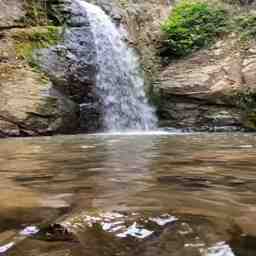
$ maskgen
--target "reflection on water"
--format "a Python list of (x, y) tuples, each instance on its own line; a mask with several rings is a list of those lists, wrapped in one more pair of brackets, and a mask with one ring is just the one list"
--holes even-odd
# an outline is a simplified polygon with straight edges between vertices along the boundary
[[(236, 250), (236, 255), (255, 255), (256, 251), (252, 249), (244, 249), (255, 243), (256, 229), (255, 219), (256, 213), (256, 140), (254, 134), (192, 134), (182, 135), (153, 133), (145, 135), (134, 134), (127, 135), (116, 134), (112, 135), (63, 136), (25, 139), (5, 139), (0, 141), (0, 199), (1, 203), (0, 214), (0, 244), (27, 226), (51, 223), (82, 211), (92, 211), (97, 209), (103, 211), (139, 212), (141, 214), (155, 213), (153, 214), (168, 213), (176, 216), (198, 229), (203, 229), (207, 232), (207, 236), (214, 236), (213, 242), (231, 239), (234, 234), (242, 235), (243, 239), (230, 242)], [(171, 239), (172, 248), (178, 248), (177, 239)], [(75, 248), (80, 256), (82, 248)], [(40, 248), (42, 242), (36, 241)], [(178, 253), (174, 253), (169, 255), (183, 255)], [(65, 244), (61, 246), (65, 252)], [(99, 255), (95, 252), (89, 255)]]

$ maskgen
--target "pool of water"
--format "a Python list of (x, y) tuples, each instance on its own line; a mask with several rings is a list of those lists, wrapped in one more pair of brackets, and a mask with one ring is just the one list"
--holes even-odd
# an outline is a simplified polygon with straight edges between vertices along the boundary
[[(10, 255), (108, 255), (180, 255), (239, 256), (256, 255), (256, 139), (255, 134), (232, 133), (226, 134), (217, 133), (179, 134), (153, 132), (146, 134), (135, 133), (64, 136), (18, 139), (0, 139), (0, 246), (7, 245), (15, 241), (15, 245), (3, 253)], [(76, 242), (58, 238), (53, 241), (31, 237), (20, 238), (20, 231), (29, 226), (44, 227), (54, 223), (64, 223), (71, 218), (85, 214), (96, 215), (100, 212), (109, 213), (117, 212), (129, 216), (140, 216), (140, 220), (168, 213), (179, 220), (162, 228), (147, 227), (155, 231), (153, 235), (143, 239), (118, 239), (113, 234), (87, 229), (81, 236), (81, 229)], [(228, 246), (228, 250), (217, 249), (212, 253), (210, 249), (221, 242)]]

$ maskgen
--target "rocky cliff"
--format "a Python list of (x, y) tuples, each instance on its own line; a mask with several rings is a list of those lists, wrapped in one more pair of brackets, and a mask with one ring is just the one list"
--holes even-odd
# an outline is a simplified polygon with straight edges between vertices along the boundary
[[(0, 90), (1, 94), (0, 105), (0, 135), (4, 137), (7, 136), (17, 136), (38, 135), (58, 133), (68, 133), (76, 130), (79, 126), (79, 109), (78, 105), (56, 88), (48, 77), (40, 71), (31, 62), (31, 58), (34, 48), (47, 47), (56, 43), (52, 39), (55, 33), (60, 33), (43, 20), (46, 14), (36, 6), (31, 6), (37, 3), (34, 1), (12, 0), (4, 0), (0, 2)], [(33, 8), (35, 13), (30, 13)]]
[[(61, 1), (11, 0), (13, 1), (2, 1), (0, 7), (1, 45), (0, 49), (1, 58), (0, 69), (2, 70), (0, 82), (2, 94), (0, 113), (0, 132), (2, 136), (13, 136), (38, 135), (60, 133), (74, 133), (80, 131), (95, 131), (100, 129), (100, 102), (95, 93), (95, 79), (97, 66), (95, 49), (91, 31), (87, 18), (76, 5), (76, 3), (69, 0)], [(156, 75), (160, 61), (157, 56), (154, 42), (158, 39), (160, 22), (167, 16), (169, 1), (143, 1), (139, 2), (127, 1), (98, 1), (88, 1), (102, 7), (113, 19), (118, 27), (124, 27), (128, 32), (126, 39), (128, 44), (137, 49), (147, 77), (148, 93), (151, 89), (151, 82)], [(59, 40), (49, 40), (50, 44), (43, 42), (51, 39), (52, 35), (43, 32), (53, 26), (59, 30)]]
[[(255, 84), (256, 80), (255, 73), (256, 64), (255, 59), (255, 34), (253, 31), (255, 16), (253, 9), (254, 1), (240, 1), (240, 2), (224, 5), (224, 2), (219, 2), (220, 6), (220, 13), (224, 12), (225, 22), (225, 26), (221, 35), (214, 38), (215, 43), (209, 43), (200, 50), (195, 50), (190, 54), (178, 58), (173, 56), (167, 60), (162, 67), (160, 74), (159, 81), (156, 81), (154, 89), (157, 96), (158, 112), (161, 126), (201, 131), (253, 130), (255, 130), (256, 124), (255, 113)], [(199, 28), (196, 32), (190, 27), (190, 33), (197, 33), (198, 38), (203, 38), (203, 33), (208, 31)], [(210, 23), (206, 25), (199, 23), (198, 27), (210, 25)], [(190, 42), (185, 42), (184, 46), (188, 47)], [(194, 19), (191, 15), (190, 19)]]
[[(30, 0), (1, 0), (0, 5), (0, 89), (1, 93), (0, 106), (0, 136), (19, 136), (96, 131), (100, 129), (101, 114), (99, 110), (101, 104), (95, 93), (95, 79), (97, 71), (96, 54), (92, 35), (87, 18), (75, 7), (75, 3), (69, 0), (42, 1)], [(90, 0), (90, 2), (98, 5), (110, 15), (117, 26), (127, 31), (126, 42), (137, 51), (143, 68), (146, 80), (146, 89), (153, 102), (157, 105), (160, 126), (165, 127), (185, 128), (196, 130), (239, 130), (255, 128), (254, 95), (256, 52), (253, 39), (242, 45), (238, 35), (232, 32), (227, 36), (219, 39), (211, 46), (195, 52), (188, 56), (166, 62), (161, 55), (163, 36), (160, 28), (162, 23), (168, 16), (173, 5), (173, 1), (167, 0), (150, 1), (116, 0)], [(244, 6), (252, 3), (242, 2)]]
[(202, 50), (193, 54), (187, 58), (173, 62), (161, 72), (160, 82), (156, 87), (159, 94), (159, 115), (161, 119), (161, 125), (166, 126), (174, 126), (178, 128), (190, 128), (194, 130), (208, 130), (215, 131), (239, 129), (254, 129), (255, 122), (253, 114), (253, 109), (248, 110), (247, 108), (242, 106), (240, 97), (244, 94), (250, 97), (247, 93), (250, 89), (254, 91), (256, 79), (255, 73), (256, 63), (256, 50), (254, 44), (250, 45), (245, 49), (239, 46), (236, 37), (217, 42), (209, 49)]

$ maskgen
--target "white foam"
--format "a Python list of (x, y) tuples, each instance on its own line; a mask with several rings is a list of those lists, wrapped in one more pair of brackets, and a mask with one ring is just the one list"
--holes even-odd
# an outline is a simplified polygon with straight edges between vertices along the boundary
[(27, 227), (20, 232), (20, 235), (29, 236), (31, 236), (38, 233), (39, 231), (39, 229), (37, 227), (33, 226), (29, 226)]
[(181, 131), (172, 132), (160, 130), (144, 131), (139, 131), (134, 130), (134, 131), (117, 132), (113, 132), (99, 133), (89, 134), (89, 136), (154, 136), (171, 135), (182, 135), (186, 134), (181, 132)]
[(201, 249), (200, 252), (202, 256), (235, 256), (235, 255), (229, 245), (224, 242), (220, 242), (218, 243), (212, 247), (205, 249)]
[(154, 222), (160, 226), (165, 226), (167, 224), (174, 222), (178, 220), (176, 217), (168, 215), (163, 215), (159, 217), (152, 218), (148, 219), (153, 222)]
[(15, 243), (13, 242), (11, 242), (5, 245), (1, 246), (0, 247), (0, 253), (4, 253), (8, 251), (9, 249), (15, 245)]
[(137, 223), (136, 222), (134, 223), (130, 227), (129, 226), (125, 232), (118, 234), (117, 233), (117, 237), (124, 238), (128, 236), (131, 236), (137, 238), (144, 239), (149, 236), (153, 234), (155, 232), (143, 228), (137, 227)]

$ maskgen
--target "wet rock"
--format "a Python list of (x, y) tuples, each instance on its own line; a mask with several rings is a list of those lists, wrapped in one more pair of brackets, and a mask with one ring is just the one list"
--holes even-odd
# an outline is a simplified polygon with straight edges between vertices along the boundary
[[(76, 2), (71, 3), (67, 2), (68, 8), (66, 6), (66, 26), (63, 32), (63, 39), (61, 43), (55, 47), (38, 51), (36, 55), (37, 62), (42, 70), (49, 76), (55, 87), (65, 95), (78, 104), (91, 105), (99, 102), (95, 92), (96, 74), (97, 69), (96, 60), (96, 54), (95, 45), (89, 22), (84, 12)], [(88, 123), (84, 121), (81, 125), (82, 129), (87, 131), (96, 130), (99, 125), (98, 116), (100, 111), (97, 109), (92, 113), (85, 108), (81, 108), (81, 117), (86, 117), (86, 120), (94, 120)]]
[(73, 241), (73, 242), (77, 241), (77, 240), (72, 233), (69, 232), (66, 228), (59, 224), (51, 224), (51, 225), (41, 228), (38, 232), (33, 235), (34, 238), (39, 240), (50, 241), (69, 241), (69, 242)]
[(98, 131), (101, 129), (101, 124), (103, 123), (102, 116), (100, 112), (101, 107), (99, 103), (95, 102), (97, 103), (84, 103), (80, 104), (80, 124), (81, 130), (85, 130), (89, 132), (93, 132)]
[(224, 242), (220, 242), (218, 243), (212, 247), (205, 249), (201, 249), (200, 251), (203, 256), (235, 256), (235, 255), (229, 245), (228, 245)]
[[(72, 256), (85, 254), (94, 256), (107, 255), (105, 256), (119, 255), (128, 256), (137, 255), (148, 256), (159, 255), (164, 256), (168, 255), (183, 256), (229, 256), (240, 255), (240, 253), (248, 253), (249, 256), (256, 252), (253, 243), (256, 238), (249, 236), (242, 236), (239, 229), (229, 226), (230, 231), (224, 230), (221, 220), (214, 220), (206, 217), (194, 215), (183, 215), (178, 218), (167, 214), (150, 214), (111, 212), (97, 213), (93, 214), (85, 213), (74, 214), (59, 224), (54, 224), (44, 228), (40, 231), (41, 235), (14, 240), (15, 244), (11, 244), (11, 240), (2, 248), (6, 250), (7, 255), (68, 255)], [(225, 225), (227, 225), (227, 220), (222, 220)], [(215, 221), (221, 221), (217, 226)], [(124, 229), (127, 234), (122, 233)]]
[(15, 72), (15, 75), (9, 74), (8, 79), (2, 79), (0, 89), (1, 93), (0, 106), (0, 131), (3, 136), (10, 136), (39, 135), (57, 133), (65, 133), (72, 132), (78, 128), (78, 116), (79, 110), (78, 106), (66, 97), (54, 89), (52, 87), (50, 83), (44, 83), (41, 79), (40, 75), (28, 69), (17, 69), (15, 68), (9, 72)]

